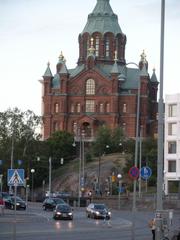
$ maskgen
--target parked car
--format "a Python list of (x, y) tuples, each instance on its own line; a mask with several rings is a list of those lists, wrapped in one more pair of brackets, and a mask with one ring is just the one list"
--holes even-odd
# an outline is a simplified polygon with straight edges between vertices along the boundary
[(55, 209), (53, 214), (53, 218), (56, 220), (65, 219), (73, 220), (73, 211), (70, 205), (66, 203), (64, 204), (58, 204)]
[(110, 219), (111, 217), (111, 213), (110, 211), (105, 204), (97, 203), (91, 203), (87, 206), (86, 211), (86, 215), (88, 218), (92, 218), (96, 219), (100, 218), (105, 219)]
[(65, 204), (65, 201), (63, 199), (59, 198), (46, 198), (43, 202), (43, 206), (42, 204), (43, 210), (54, 210), (57, 204)]
[[(11, 196), (9, 197), (4, 200), (5, 202), (5, 207), (11, 209), (15, 209), (15, 197), (13, 196)], [(16, 199), (16, 209), (21, 209), (26, 210), (26, 202), (24, 200), (17, 196)]]

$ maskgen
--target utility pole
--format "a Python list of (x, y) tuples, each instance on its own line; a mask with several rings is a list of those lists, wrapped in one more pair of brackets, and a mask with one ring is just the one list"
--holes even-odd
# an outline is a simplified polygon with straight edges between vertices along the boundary
[(49, 196), (51, 196), (51, 177), (52, 173), (51, 175), (52, 171), (52, 160), (50, 156), (49, 159)]
[(162, 228), (162, 217), (163, 203), (162, 199), (163, 195), (163, 160), (164, 150), (163, 146), (164, 142), (164, 136), (163, 138), (164, 132), (164, 111), (163, 90), (163, 80), (164, 60), (164, 29), (165, 9), (165, 0), (161, 0), (161, 32), (160, 53), (160, 91), (159, 95), (158, 114), (158, 154), (157, 175), (157, 191), (156, 220), (156, 240), (158, 240), (162, 239), (163, 235)]

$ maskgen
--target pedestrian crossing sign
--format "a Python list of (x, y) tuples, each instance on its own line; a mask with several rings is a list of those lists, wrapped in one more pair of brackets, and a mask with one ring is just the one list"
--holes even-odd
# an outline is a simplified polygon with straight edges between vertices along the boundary
[(8, 169), (8, 186), (24, 186), (24, 169)]

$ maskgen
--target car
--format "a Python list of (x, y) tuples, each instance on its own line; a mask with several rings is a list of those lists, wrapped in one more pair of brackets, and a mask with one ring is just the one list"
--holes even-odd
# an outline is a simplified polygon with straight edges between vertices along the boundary
[(65, 219), (73, 220), (73, 210), (69, 204), (65, 203), (66, 204), (58, 204), (55, 209), (53, 214), (53, 218), (56, 220)]
[(101, 203), (91, 203), (87, 206), (86, 211), (86, 215), (88, 218), (101, 219), (110, 219), (111, 217), (111, 213), (110, 211), (105, 204)]
[(63, 199), (59, 198), (46, 198), (43, 202), (43, 206), (42, 204), (43, 210), (54, 210), (57, 204), (65, 204), (65, 201)]
[(5, 203), (5, 207), (13, 210), (14, 208), (15, 210), (15, 200), (16, 202), (16, 209), (21, 209), (26, 210), (26, 202), (21, 198), (17, 196), (16, 195), (16, 200), (14, 196), (9, 196), (11, 197), (7, 197), (4, 201)]

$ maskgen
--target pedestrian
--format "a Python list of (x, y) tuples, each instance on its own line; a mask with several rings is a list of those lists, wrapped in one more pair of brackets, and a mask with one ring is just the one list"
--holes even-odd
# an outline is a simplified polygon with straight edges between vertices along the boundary
[(0, 198), (0, 211), (2, 215), (4, 215), (4, 211), (5, 205), (3, 198)]
[(156, 228), (155, 219), (151, 219), (149, 222), (149, 226), (151, 230), (152, 234), (152, 239), (155, 240), (155, 230)]

